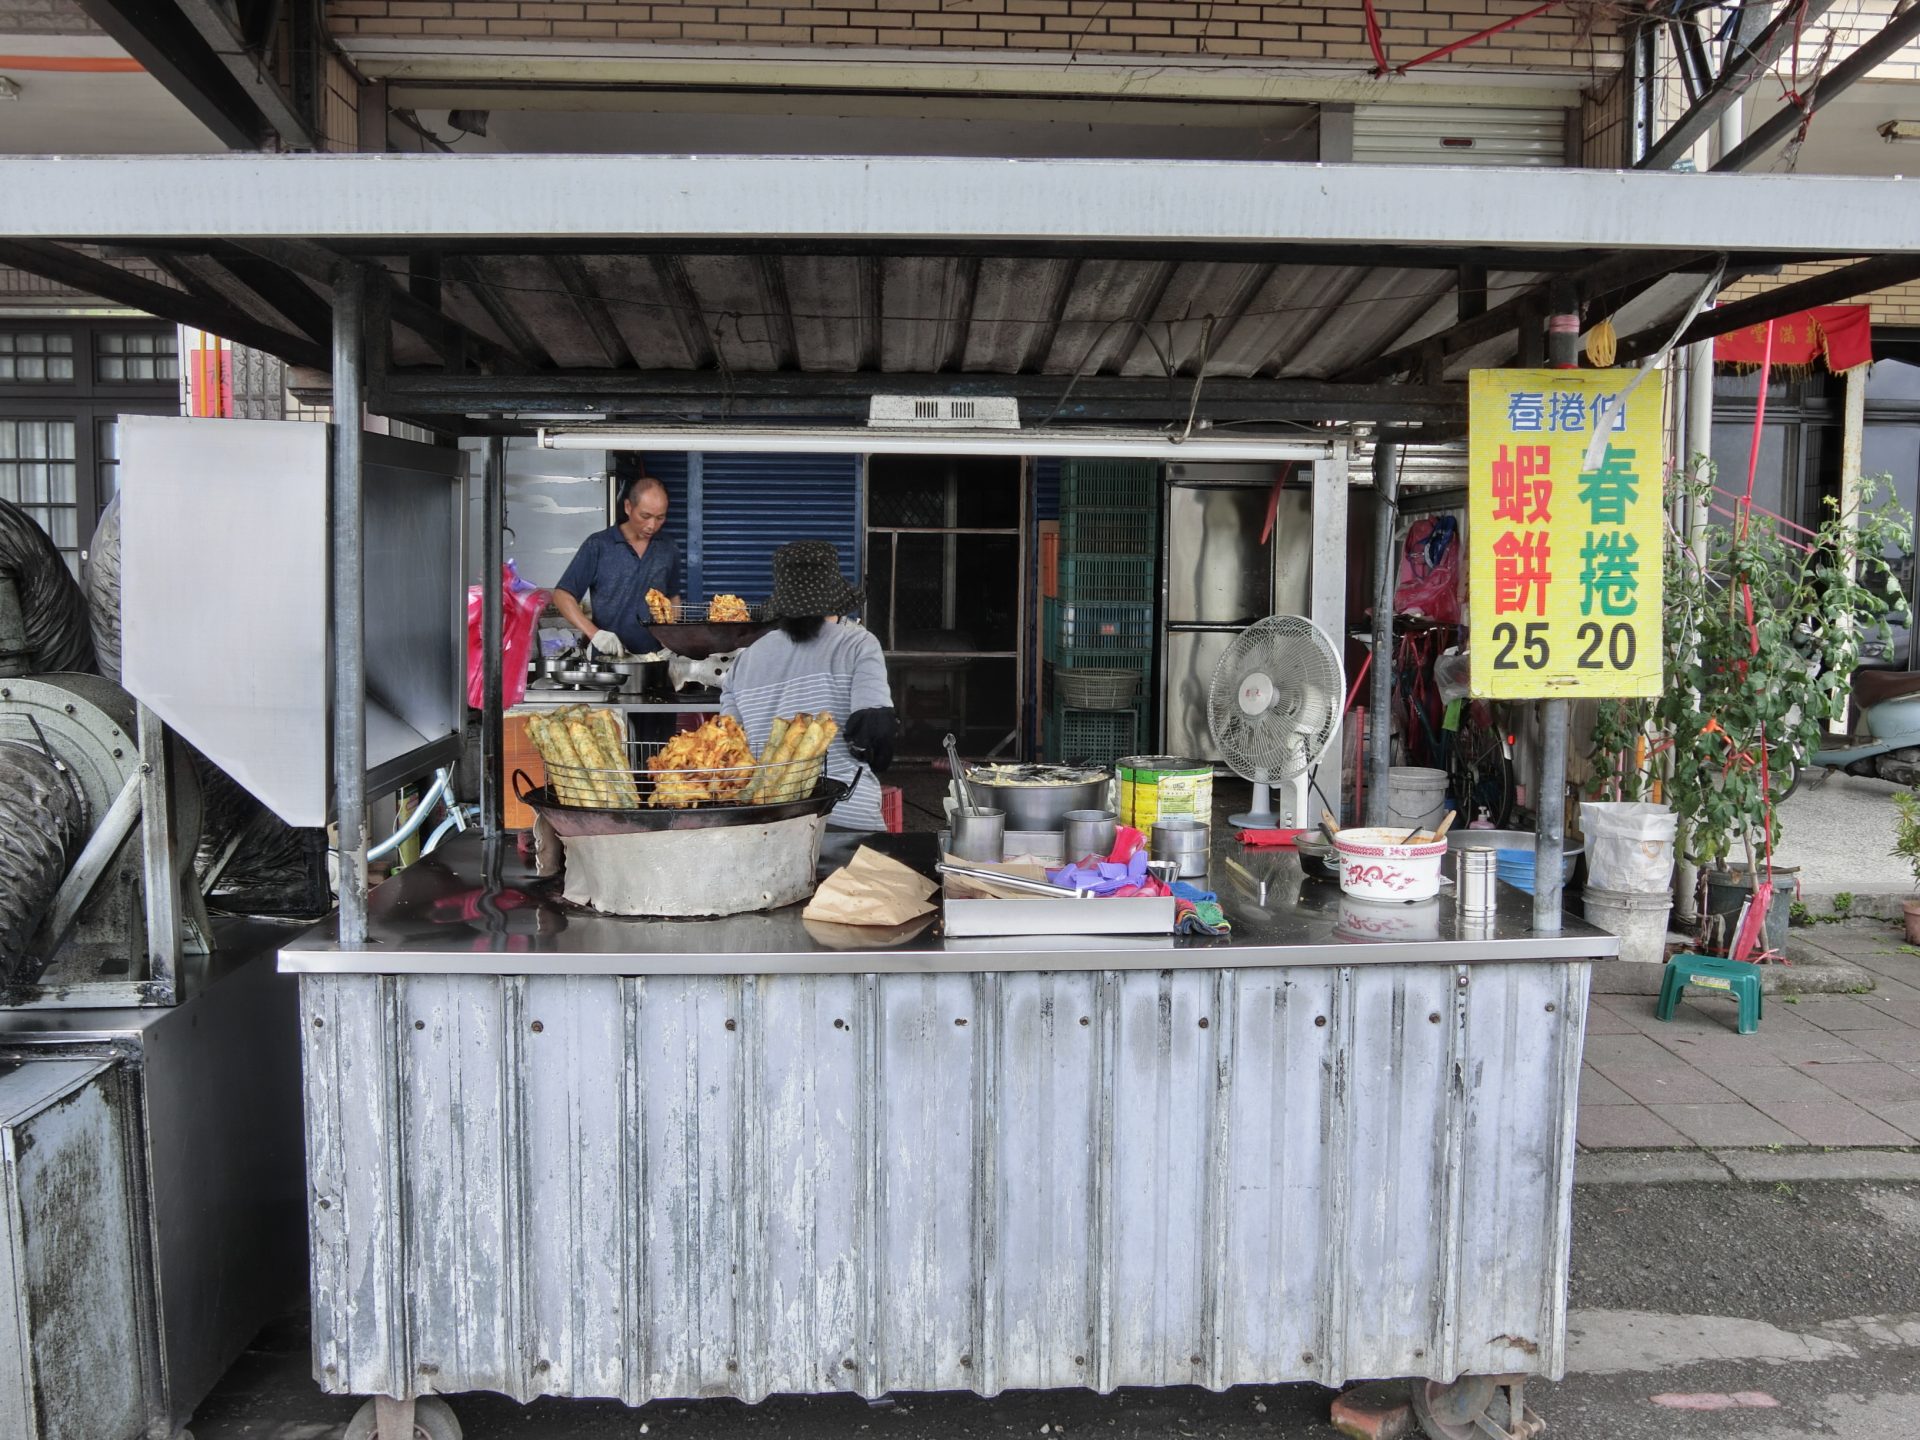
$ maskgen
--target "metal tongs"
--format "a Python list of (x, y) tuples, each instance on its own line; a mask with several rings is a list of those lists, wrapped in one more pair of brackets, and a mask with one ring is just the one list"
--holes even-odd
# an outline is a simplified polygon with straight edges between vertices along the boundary
[(951, 733), (947, 733), (943, 742), (950, 766), (950, 791), (956, 813), (971, 813), (977, 808), (970, 804), (964, 780), (964, 768), (958, 753), (956, 737)]
[(937, 873), (970, 879), (978, 882), (1042, 895), (1052, 898), (1088, 899), (1093, 897), (1093, 891), (1079, 887), (1070, 890), (1047, 881), (1040, 881), (981, 868), (954, 864), (942, 861), (936, 864)]

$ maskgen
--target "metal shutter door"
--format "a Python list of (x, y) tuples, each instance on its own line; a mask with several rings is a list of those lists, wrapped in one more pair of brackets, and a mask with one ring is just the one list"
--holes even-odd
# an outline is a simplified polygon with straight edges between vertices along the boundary
[(1561, 167), (1566, 165), (1568, 111), (1561, 109), (1491, 109), (1478, 107), (1389, 104), (1361, 104), (1354, 107), (1353, 160), (1364, 163), (1477, 165)]
[(697, 550), (691, 549), (690, 597), (708, 598), (730, 592), (755, 603), (766, 600), (772, 588), (770, 557), (776, 547), (798, 539), (825, 539), (837, 546), (843, 575), (860, 584), (860, 457), (853, 455), (760, 455), (703, 453), (693, 487), (699, 498)]

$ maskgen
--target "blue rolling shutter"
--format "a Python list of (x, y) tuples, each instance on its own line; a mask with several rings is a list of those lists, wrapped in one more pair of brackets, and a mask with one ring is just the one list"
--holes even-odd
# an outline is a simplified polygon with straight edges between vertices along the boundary
[(860, 584), (860, 457), (853, 455), (771, 455), (706, 453), (699, 457), (698, 495), (699, 557), (688, 587), (689, 597), (707, 599), (722, 593), (738, 594), (752, 603), (764, 602), (772, 588), (770, 553), (781, 544), (800, 539), (826, 539), (836, 544), (845, 576)]
[(1034, 500), (1035, 518), (1042, 521), (1059, 519), (1060, 472), (1061, 462), (1058, 457), (1035, 457), (1032, 467), (1032, 481)]
[(693, 519), (694, 505), (689, 493), (688, 482), (689, 456), (683, 452), (658, 451), (647, 453), (644, 458), (646, 473), (660, 480), (666, 488), (669, 499), (668, 517), (662, 532), (678, 546), (682, 559), (682, 588), (687, 598), (692, 598), (691, 569), (693, 558), (689, 543), (689, 530)]

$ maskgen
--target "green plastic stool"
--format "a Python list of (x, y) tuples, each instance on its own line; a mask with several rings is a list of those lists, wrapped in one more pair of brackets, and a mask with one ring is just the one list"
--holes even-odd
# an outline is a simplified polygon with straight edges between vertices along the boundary
[(1732, 993), (1738, 1002), (1737, 1030), (1742, 1035), (1754, 1033), (1758, 1029), (1763, 1007), (1762, 987), (1758, 967), (1750, 963), (1694, 954), (1677, 954), (1666, 965), (1655, 1018), (1669, 1022), (1684, 990), (1689, 984), (1702, 988)]

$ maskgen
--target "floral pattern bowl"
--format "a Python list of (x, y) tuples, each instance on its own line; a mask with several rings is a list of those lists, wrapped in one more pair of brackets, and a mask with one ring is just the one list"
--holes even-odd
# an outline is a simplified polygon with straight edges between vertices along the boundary
[(1341, 859), (1341, 887), (1347, 896), (1370, 901), (1404, 902), (1431, 899), (1439, 890), (1442, 859), (1449, 849), (1445, 839), (1410, 844), (1402, 843), (1406, 830), (1379, 828), (1353, 828), (1336, 831), (1335, 844)]

